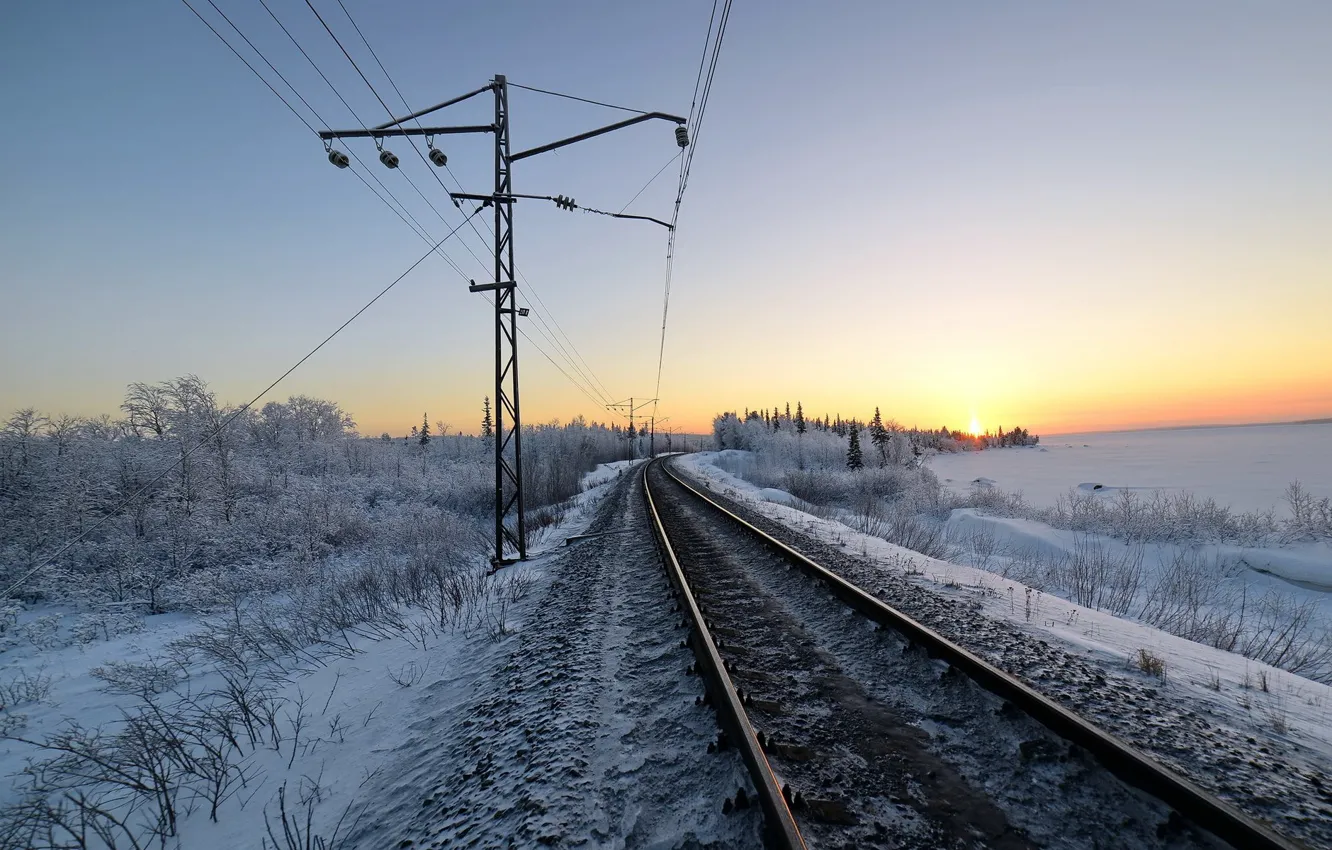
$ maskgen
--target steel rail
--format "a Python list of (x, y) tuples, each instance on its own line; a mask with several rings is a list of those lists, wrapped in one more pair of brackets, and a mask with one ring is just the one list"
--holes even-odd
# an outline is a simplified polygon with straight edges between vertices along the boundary
[(836, 597), (857, 612), (925, 647), (932, 657), (943, 659), (991, 692), (1005, 699), (1060, 736), (1084, 749), (1118, 778), (1170, 806), (1185, 818), (1239, 850), (1299, 850), (1303, 847), (1217, 798), (1134, 747), (1114, 737), (976, 655), (872, 595), (730, 511), (678, 476), (667, 464), (661, 464), (664, 473), (695, 497), (778, 551), (811, 576), (827, 585)]
[(765, 819), (765, 832), (768, 845), (776, 850), (806, 850), (806, 846), (774, 774), (722, 659), (703, 614), (689, 586), (687, 578), (670, 542), (653, 498), (647, 472), (660, 461), (654, 460), (645, 467), (643, 475), (645, 498), (655, 534), (659, 543), (667, 573), (692, 621), (690, 642), (700, 668), (711, 682), (710, 689), (713, 705), (731, 734), (730, 743), (738, 748), (753, 780)]

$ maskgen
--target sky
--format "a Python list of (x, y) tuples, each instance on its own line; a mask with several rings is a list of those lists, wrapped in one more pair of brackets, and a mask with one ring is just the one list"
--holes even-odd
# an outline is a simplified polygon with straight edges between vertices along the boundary
[[(906, 2), (758, 3), (734, 3), (680, 218), (657, 413), (663, 427), (705, 432), (717, 411), (802, 402), (807, 415), (884, 416), (924, 427), (1025, 427), (1036, 433), (1332, 417), (1332, 212), (1331, 5), (1323, 2)], [(179, 1), (0, 3), (0, 185), (0, 415), (28, 405), (50, 414), (115, 414), (127, 384), (197, 373), (228, 403), (247, 402), (423, 255), (427, 244), (349, 171), (330, 167), (320, 141)], [(343, 1), (413, 110), (486, 85), (492, 77), (644, 110), (688, 115), (712, 2), (447, 3)], [(520, 200), (514, 211), (521, 300), (533, 308), (520, 349), (524, 422), (619, 419), (602, 402), (654, 396), (667, 262), (665, 229)], [(475, 433), (494, 381), (492, 308), (465, 284), (490, 279), (486, 216), (443, 246), (460, 270), (432, 256), (273, 391), (272, 399), (300, 393), (338, 400), (367, 434), (404, 433), (423, 416)], [(266, 0), (338, 90), (325, 84), (256, 0), (213, 0), (320, 115), (309, 123), (353, 129), (389, 116), (302, 0)], [(670, 123), (650, 122), (514, 164), (515, 192), (570, 195), (583, 205), (617, 211), (678, 152)], [(462, 221), (431, 171), (402, 139), (389, 141), (403, 167), (384, 170), (370, 140), (345, 141), (436, 240)], [(515, 150), (619, 120), (627, 113), (514, 88), (510, 95)], [(452, 173), (468, 192), (489, 192), (493, 165), (489, 137), (441, 137)], [(311, 0), (393, 112), (403, 105), (335, 0)], [(628, 210), (669, 220), (679, 173), (672, 164)], [(207, 2), (190, 1), (304, 113), (304, 109)], [(438, 123), (490, 123), (492, 104), (484, 96), (437, 113)], [(595, 377), (584, 382), (560, 348)]]

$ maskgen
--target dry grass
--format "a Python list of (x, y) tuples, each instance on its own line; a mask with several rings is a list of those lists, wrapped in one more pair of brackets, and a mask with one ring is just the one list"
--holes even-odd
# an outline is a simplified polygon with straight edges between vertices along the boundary
[(1137, 653), (1136, 664), (1139, 670), (1162, 680), (1166, 678), (1167, 665), (1165, 659), (1146, 648), (1140, 648)]

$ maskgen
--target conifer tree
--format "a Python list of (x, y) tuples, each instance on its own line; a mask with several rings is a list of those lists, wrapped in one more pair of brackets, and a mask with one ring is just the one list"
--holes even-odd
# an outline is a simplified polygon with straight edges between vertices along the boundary
[(858, 470), (863, 468), (863, 461), (861, 448), (857, 429), (851, 428), (850, 432), (846, 463), (848, 469), (853, 470)]
[(490, 404), (488, 396), (483, 398), (483, 418), (481, 426), (481, 437), (488, 443), (494, 436), (493, 422)]
[(803, 435), (807, 429), (806, 422), (803, 415), (802, 404), (798, 400), (794, 423), (797, 434)]
[(418, 443), (423, 447), (429, 443), (430, 439), (430, 433), (427, 414), (423, 413), (423, 423), (419, 432)]
[(874, 416), (870, 424), (871, 439), (881, 458), (881, 466), (886, 466), (887, 458), (887, 447), (889, 435), (883, 424), (879, 407), (876, 405)]
[(789, 402), (786, 402), (785, 407), (785, 415), (787, 419), (791, 419), (791, 411), (790, 407)]

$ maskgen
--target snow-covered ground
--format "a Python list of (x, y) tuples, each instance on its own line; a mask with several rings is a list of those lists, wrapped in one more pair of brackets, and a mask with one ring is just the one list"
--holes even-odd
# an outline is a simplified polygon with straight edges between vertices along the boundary
[[(1039, 510), (1076, 497), (1124, 514), (1123, 505), (1145, 508), (1158, 493), (1214, 501), (1220, 510), (1257, 516), (1270, 511), (1281, 526), (1293, 517), (1285, 489), (1296, 480), (1315, 502), (1332, 494), (1332, 425), (1320, 424), (1130, 432), (1056, 436), (1038, 446), (932, 456), (928, 465), (948, 488), (962, 494), (992, 489), (1021, 493), (1038, 516), (1011, 517), (998, 510), (958, 509), (948, 519), (949, 536), (967, 550), (969, 541), (983, 541), (988, 550), (979, 563), (974, 556), (968, 561), (1021, 579), (1032, 570), (1012, 567), (1014, 557), (1028, 562), (1069, 557), (1089, 545), (1122, 559), (1127, 541), (1102, 534), (1077, 533), (1040, 522)], [(1303, 608), (1322, 624), (1332, 623), (1332, 542), (1322, 534), (1283, 532), (1252, 535), (1251, 541), (1218, 540), (1214, 534), (1132, 543), (1132, 556), (1140, 559), (1145, 588), (1173, 567), (1207, 565), (1215, 585), (1205, 590), (1216, 597), (1205, 604), (1215, 609), (1236, 608), (1257, 598), (1292, 609)]]
[[(1206, 717), (1206, 722), (1242, 741), (1249, 738), (1255, 765), (1271, 757), (1272, 749), (1301, 764), (1294, 774), (1314, 776), (1311, 800), (1324, 799), (1320, 817), (1332, 817), (1332, 801), (1316, 792), (1332, 767), (1332, 687), (1259, 662), (1041, 592), (987, 570), (929, 558), (867, 534), (861, 534), (836, 519), (820, 518), (793, 507), (789, 494), (755, 486), (716, 465), (717, 453), (710, 452), (688, 456), (679, 462), (687, 471), (719, 492), (788, 527), (945, 598), (961, 600), (988, 619), (1007, 623), (1036, 640), (1046, 641), (1102, 668), (1108, 676), (1157, 680), (1152, 690), (1189, 717)], [(969, 511), (955, 513), (951, 523), (982, 523), (1028, 545), (1067, 549), (1076, 545), (1070, 534), (1020, 520), (998, 520)], [(1156, 721), (1149, 718), (1124, 718), (1136, 735)]]
[(929, 467), (946, 483), (960, 490), (982, 477), (1005, 491), (1020, 492), (1033, 505), (1048, 507), (1071, 488), (1087, 483), (1100, 483), (1106, 487), (1146, 490), (1188, 491), (1238, 511), (1287, 510), (1282, 497), (1288, 483), (1298, 480), (1316, 495), (1332, 496), (1332, 423), (1096, 433), (1043, 436), (1039, 446), (941, 454), (930, 459)]
[[(281, 818), (285, 806), (289, 828), (312, 832), (339, 847), (433, 846), (449, 837), (461, 845), (490, 846), (514, 823), (598, 842), (629, 833), (653, 837), (686, 835), (704, 842), (754, 831), (753, 822), (719, 821), (720, 801), (701, 796), (679, 824), (663, 823), (661, 802), (645, 805), (646, 794), (675, 794), (676, 789), (640, 780), (673, 768), (678, 784), (698, 773), (694, 751), (678, 746), (678, 735), (694, 736), (699, 754), (716, 731), (709, 711), (694, 706), (696, 681), (684, 675), (689, 656), (666, 624), (637, 623), (637, 614), (619, 604), (621, 632), (604, 636), (603, 624), (583, 622), (581, 628), (554, 629), (589, 601), (582, 592), (552, 592), (583, 575), (605, 575), (649, 593), (654, 585), (610, 563), (591, 573), (579, 564), (596, 543), (561, 545), (593, 523), (621, 525), (620, 514), (642, 506), (626, 496), (630, 462), (617, 462), (593, 471), (560, 525), (547, 531), (530, 561), (500, 571), (486, 611), (461, 629), (430, 628), (431, 612), (409, 610), (402, 627), (348, 628), (337, 640), (225, 669), (203, 658), (223, 653), (215, 643), (229, 614), (147, 616), (139, 629), (107, 640), (74, 641), (69, 610), (37, 609), (23, 612), (0, 656), (0, 720), (8, 737), (0, 741), (0, 807), (18, 804), (30, 779), (24, 768), (76, 751), (85, 767), (98, 752), (125, 751), (126, 737), (98, 739), (131, 728), (168, 738), (198, 734), (191, 759), (141, 758), (118, 787), (103, 785), (98, 802), (124, 816), (124, 800), (134, 799), (127, 822), (142, 837), (162, 811), (150, 793), (126, 793), (129, 783), (152, 785), (152, 771), (197, 770), (170, 805), (178, 821), (168, 846), (206, 849), (262, 846), (286, 846)], [(593, 798), (572, 807), (566, 787), (581, 773), (584, 790), (615, 783), (627, 789), (611, 822)], [(204, 759), (205, 728), (226, 709), (234, 742)], [(660, 615), (670, 620), (665, 587), (646, 535), (634, 535), (645, 575), (660, 583)], [(566, 670), (531, 655), (599, 639)], [(743, 780), (742, 766), (713, 760), (719, 792)], [(28, 847), (36, 841), (21, 830), (0, 836), (0, 849)], [(612, 688), (599, 664), (618, 663), (634, 667)], [(43, 777), (77, 794), (79, 783), (69, 775), (55, 776), (49, 766)], [(499, 771), (499, 785), (487, 769), (514, 762), (538, 766), (531, 771)], [(517, 727), (494, 721), (500, 709), (523, 721)], [(151, 721), (155, 706), (165, 713), (167, 729)], [(245, 691), (231, 702), (212, 693)], [(604, 704), (588, 704), (592, 691), (603, 694)], [(571, 676), (578, 688), (550, 683)], [(609, 535), (605, 545), (628, 545)], [(621, 504), (604, 503), (613, 492)]]

